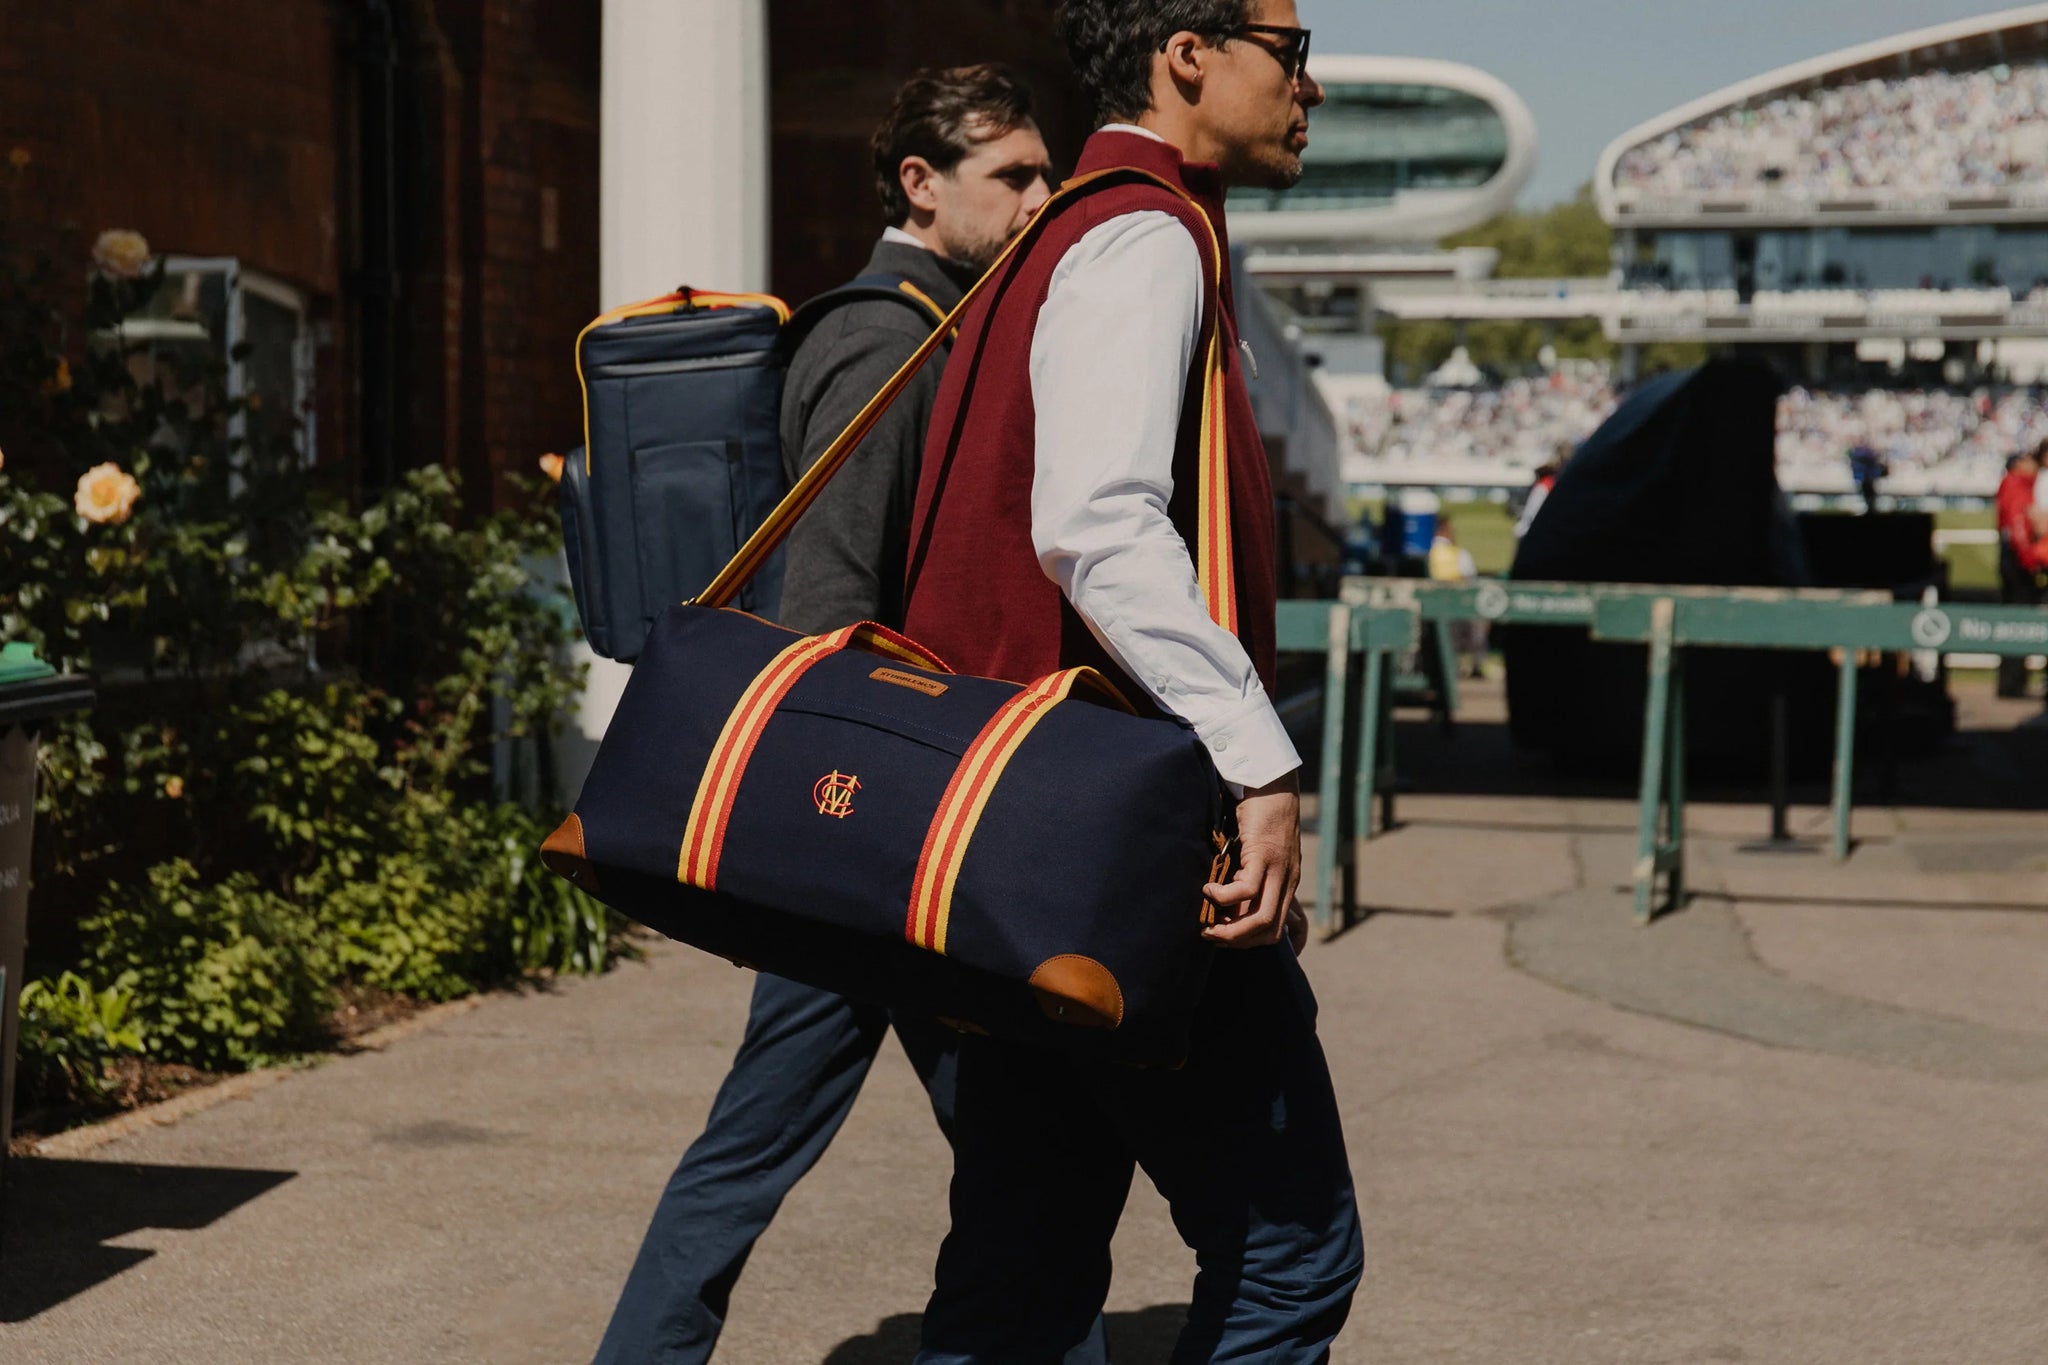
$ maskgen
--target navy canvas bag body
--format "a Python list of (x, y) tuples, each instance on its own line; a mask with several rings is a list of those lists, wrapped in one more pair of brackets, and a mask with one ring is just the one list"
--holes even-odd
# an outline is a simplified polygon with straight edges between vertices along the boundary
[[(585, 445), (565, 459), (558, 500), (574, 597), (586, 639), (602, 657), (632, 662), (660, 610), (699, 594), (780, 503), (788, 488), (781, 459), (779, 413), (787, 362), (804, 335), (833, 308), (864, 299), (891, 300), (916, 309), (929, 326), (944, 317), (932, 300), (900, 277), (872, 274), (821, 295), (793, 313), (771, 295), (718, 293), (686, 289), (603, 313), (578, 335), (575, 354), (585, 407)], [(736, 606), (772, 618), (780, 599), (781, 559), (773, 555), (741, 590)]]
[[(1232, 812), (1205, 746), (1182, 720), (1141, 716), (1093, 669), (1069, 669), (1028, 684), (956, 675), (918, 644), (871, 622), (808, 637), (731, 608), (740, 591), (1010, 256), (1006, 253), (693, 601), (664, 608), (655, 619), (573, 813), (542, 847), (545, 865), (620, 911), (667, 935), (742, 964), (875, 1003), (931, 1015), (965, 1028), (1141, 1065), (1180, 1062), (1215, 949), (1201, 934), (1218, 916), (1202, 887), (1232, 873)], [(1054, 211), (1092, 184), (1149, 174), (1117, 169), (1065, 188), (1009, 249), (1029, 243)], [(1208, 337), (1204, 403), (1221, 401), (1221, 344)], [(1221, 422), (1205, 424), (1206, 458), (1227, 459)], [(1198, 557), (1208, 574), (1230, 575), (1228, 548)]]

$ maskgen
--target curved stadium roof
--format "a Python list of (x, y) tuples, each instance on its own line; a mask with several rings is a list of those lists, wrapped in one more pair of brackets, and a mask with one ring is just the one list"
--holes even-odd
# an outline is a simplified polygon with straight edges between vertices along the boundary
[[(1812, 198), (1742, 190), (1661, 191), (1640, 196), (1615, 184), (1620, 163), (1628, 152), (1721, 114), (1870, 79), (1895, 78), (1942, 70), (1969, 71), (2020, 60), (2048, 60), (2048, 4), (2035, 4), (1904, 33), (1779, 68), (1697, 99), (1631, 129), (1608, 146), (1598, 161), (1594, 179), (1596, 202), (1609, 223), (1655, 218), (1696, 223), (1703, 219), (1776, 213), (1811, 220), (1820, 204)], [(1916, 212), (1970, 210), (1972, 203), (1991, 216), (2022, 211), (2037, 219), (2048, 202), (2013, 203), (2011, 195), (1948, 191), (1940, 204), (1911, 202), (1928, 198), (1907, 187), (1897, 193), (1856, 191), (1831, 219), (1856, 215), (1880, 220), (1914, 216)], [(2029, 187), (2037, 195), (2048, 190), (2045, 184)]]
[(1343, 242), (1427, 242), (1481, 223), (1510, 208), (1536, 164), (1536, 122), (1521, 98), (1498, 78), (1469, 66), (1430, 59), (1378, 56), (1317, 56), (1311, 70), (1326, 91), (1327, 104), (1312, 114), (1304, 180), (1286, 192), (1236, 191), (1230, 201), (1233, 240), (1270, 246)]

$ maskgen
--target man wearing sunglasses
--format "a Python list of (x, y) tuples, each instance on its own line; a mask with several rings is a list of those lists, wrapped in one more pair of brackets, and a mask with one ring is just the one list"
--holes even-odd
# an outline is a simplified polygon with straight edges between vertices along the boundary
[[(988, 300), (966, 314), (935, 404), (910, 545), (905, 630), (963, 672), (1026, 681), (1078, 664), (1102, 669), (1135, 699), (1189, 723), (1237, 796), (1242, 869), (1206, 891), (1225, 921), (1202, 932), (1218, 947), (1184, 1067), (1150, 1071), (1112, 1067), (974, 1036), (959, 1052), (952, 1215), (924, 1325), (920, 1365), (1051, 1361), (1088, 1326), (1110, 1284), (1109, 1246), (1136, 1164), (1164, 1195), (1199, 1268), (1176, 1361), (1324, 1361), (1361, 1274), (1362, 1245), (1338, 1112), (1315, 1027), (1315, 1002), (1290, 942), (1300, 864), (1298, 758), (1274, 710), (1275, 524), (1270, 471), (1244, 384), (1228, 279), (1224, 191), (1232, 185), (1285, 189), (1300, 179), (1310, 111), (1322, 101), (1294, 0), (1066, 0), (1058, 27), (1099, 116), (1076, 174), (1131, 168), (1167, 183), (1111, 177), (1058, 204), (1032, 244), (1003, 265)], [(1203, 461), (1218, 429), (1227, 435), (1227, 459)], [(1217, 354), (1224, 381), (1203, 400)]]

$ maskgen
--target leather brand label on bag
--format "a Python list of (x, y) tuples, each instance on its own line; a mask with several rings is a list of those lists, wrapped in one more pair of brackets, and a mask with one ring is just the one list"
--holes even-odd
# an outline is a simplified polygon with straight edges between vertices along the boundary
[(912, 689), (933, 697), (940, 696), (948, 690), (948, 685), (926, 677), (890, 668), (880, 668), (869, 674), (872, 679)]

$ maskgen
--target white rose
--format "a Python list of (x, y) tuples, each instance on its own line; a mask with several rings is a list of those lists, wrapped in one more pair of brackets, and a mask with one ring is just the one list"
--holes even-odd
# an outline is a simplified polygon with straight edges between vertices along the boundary
[(151, 252), (147, 240), (138, 232), (122, 229), (109, 229), (99, 234), (92, 248), (92, 262), (103, 274), (122, 279), (133, 279), (140, 276), (151, 260)]
[(93, 523), (118, 525), (127, 521), (141, 491), (135, 479), (116, 464), (107, 462), (93, 468), (80, 477), (74, 496), (74, 506), (79, 516)]

